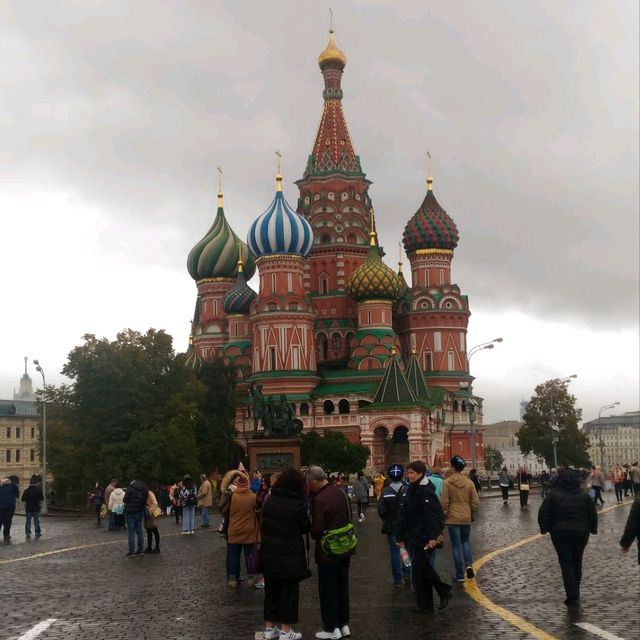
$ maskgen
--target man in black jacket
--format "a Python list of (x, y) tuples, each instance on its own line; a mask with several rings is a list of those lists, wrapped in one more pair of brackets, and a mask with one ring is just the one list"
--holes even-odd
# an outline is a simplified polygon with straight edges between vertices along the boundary
[(640, 565), (640, 493), (635, 495), (636, 496), (632, 505), (623, 534), (620, 541), (621, 551), (626, 554), (636, 538), (638, 542), (638, 562)]
[[(144, 556), (143, 522), (145, 509), (147, 505), (148, 489), (141, 481), (133, 480), (127, 488), (123, 499), (125, 506), (125, 512), (127, 521), (128, 541), (128, 557), (139, 556)], [(137, 551), (135, 551), (135, 546), (137, 536)]]
[(32, 479), (29, 487), (22, 493), (21, 501), (25, 503), (25, 532), (28, 539), (31, 535), (31, 522), (33, 519), (36, 539), (41, 536), (41, 529), (39, 516), (40, 514), (40, 505), (44, 498), (41, 488), (36, 480)]
[(597, 534), (598, 518), (594, 501), (581, 489), (577, 471), (569, 468), (561, 470), (556, 486), (544, 500), (538, 512), (538, 523), (542, 534), (550, 533), (558, 558), (562, 573), (566, 597), (565, 604), (569, 606), (575, 605), (579, 602), (582, 573), (582, 561), (584, 550), (588, 542), (590, 533)]
[(415, 573), (416, 579), (417, 611), (432, 610), (433, 604), (432, 588), (436, 590), (440, 599), (440, 610), (448, 605), (451, 598), (452, 587), (442, 581), (430, 561), (430, 555), (437, 546), (442, 543), (445, 518), (433, 485), (426, 476), (426, 465), (421, 461), (413, 461), (408, 465), (407, 476), (409, 487), (401, 503), (396, 528), (396, 537), (399, 545), (407, 543), (411, 546), (413, 553), (412, 569)]

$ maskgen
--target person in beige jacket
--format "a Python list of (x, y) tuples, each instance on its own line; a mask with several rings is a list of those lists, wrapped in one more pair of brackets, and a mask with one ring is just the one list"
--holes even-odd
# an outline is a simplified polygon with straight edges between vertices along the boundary
[(201, 528), (206, 528), (210, 527), (208, 510), (213, 504), (211, 483), (210, 482), (205, 474), (200, 475), (201, 484), (197, 493), (197, 506), (200, 507), (202, 520)]
[(473, 520), (473, 516), (479, 505), (479, 498), (473, 482), (461, 474), (467, 463), (461, 456), (457, 455), (450, 460), (454, 472), (444, 480), (441, 502), (445, 517), (452, 549), (455, 568), (455, 578), (457, 582), (465, 582), (465, 565), (467, 579), (473, 579), (475, 575), (472, 564), (472, 554), (470, 540), (470, 525)]

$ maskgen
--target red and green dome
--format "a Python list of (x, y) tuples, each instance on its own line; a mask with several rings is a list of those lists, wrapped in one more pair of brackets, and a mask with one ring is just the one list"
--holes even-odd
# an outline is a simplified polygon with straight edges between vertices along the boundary
[(452, 219), (436, 200), (432, 190), (432, 180), (428, 179), (428, 190), (423, 202), (414, 216), (410, 219), (405, 228), (403, 236), (404, 247), (407, 254), (423, 249), (437, 249), (454, 250), (459, 240), (458, 228)]
[(222, 193), (219, 193), (217, 214), (213, 224), (203, 239), (198, 242), (190, 252), (187, 261), (187, 268), (192, 278), (197, 281), (210, 278), (234, 278), (237, 274), (237, 262), (239, 246), (245, 259), (244, 264), (245, 275), (248, 280), (254, 275), (256, 268), (254, 258), (247, 246), (235, 233), (231, 228), (226, 218), (222, 204)]

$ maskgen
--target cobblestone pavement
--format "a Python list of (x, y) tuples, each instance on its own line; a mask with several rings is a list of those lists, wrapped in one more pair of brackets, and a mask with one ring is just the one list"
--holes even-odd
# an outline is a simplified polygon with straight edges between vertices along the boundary
[[(251, 588), (227, 589), (225, 585), (225, 543), (215, 531), (216, 517), (210, 530), (199, 529), (196, 536), (182, 536), (171, 518), (160, 521), (162, 554), (126, 559), (126, 533), (110, 533), (95, 527), (88, 519), (55, 517), (43, 518), (43, 538), (25, 542), (22, 517), (15, 518), (12, 544), (0, 546), (0, 581), (2, 585), (0, 640), (17, 640), (41, 621), (56, 619), (36, 637), (40, 640), (122, 640), (126, 639), (171, 640), (253, 640), (262, 626), (263, 592)], [(548, 536), (503, 553), (488, 561), (478, 573), (477, 585), (488, 599), (537, 627), (526, 632), (468, 597), (463, 585), (455, 585), (454, 599), (447, 610), (426, 615), (412, 613), (413, 599), (408, 588), (392, 586), (386, 538), (379, 534), (380, 523), (372, 507), (360, 528), (360, 549), (351, 566), (351, 627), (353, 640), (395, 640), (427, 637), (431, 640), (546, 638), (595, 639), (599, 636), (576, 625), (586, 622), (626, 640), (637, 639), (640, 626), (639, 584), (640, 578), (635, 552), (620, 556), (617, 543), (629, 510), (629, 503), (600, 515), (600, 535), (591, 538), (585, 556), (582, 607), (570, 615), (566, 611), (559, 567)], [(497, 499), (483, 499), (472, 533), (474, 559), (537, 534), (536, 514), (541, 499), (532, 495), (530, 511), (521, 511), (514, 497), (506, 507)], [(310, 640), (321, 626), (315, 577), (304, 582), (301, 589), (301, 621), (297, 628)], [(438, 572), (449, 581), (453, 571), (447, 548), (438, 557)]]

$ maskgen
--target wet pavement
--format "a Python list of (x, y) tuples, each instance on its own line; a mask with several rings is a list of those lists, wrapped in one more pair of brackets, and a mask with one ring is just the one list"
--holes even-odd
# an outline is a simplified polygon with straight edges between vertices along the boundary
[[(0, 640), (24, 638), (90, 640), (148, 639), (153, 640), (253, 640), (262, 626), (263, 593), (251, 587), (229, 590), (226, 586), (224, 541), (215, 531), (219, 518), (214, 517), (211, 530), (199, 529), (195, 536), (182, 536), (171, 518), (160, 520), (162, 554), (126, 559), (126, 532), (110, 533), (94, 526), (88, 518), (53, 517), (43, 519), (43, 538), (25, 541), (23, 518), (15, 517), (12, 543), (0, 546), (0, 582), (2, 586)], [(472, 585), (454, 585), (454, 598), (446, 611), (424, 615), (410, 612), (415, 603), (408, 587), (394, 587), (390, 572), (386, 537), (379, 533), (380, 523), (373, 507), (360, 527), (360, 548), (351, 565), (351, 637), (355, 640), (398, 640), (406, 638), (452, 639), (477, 638), (490, 640), (525, 638), (594, 639), (603, 637), (633, 640), (640, 636), (640, 575), (635, 548), (622, 557), (617, 544), (629, 510), (630, 499), (624, 506), (601, 513), (599, 535), (591, 538), (585, 554), (582, 606), (571, 613), (566, 610), (559, 567), (548, 535), (496, 555), (479, 570), (476, 583), (487, 606), (474, 601)], [(498, 499), (484, 499), (471, 533), (475, 559), (538, 534), (536, 516), (540, 498), (532, 495), (530, 509), (522, 512), (513, 497), (507, 507)], [(302, 583), (299, 630), (310, 640), (321, 626), (315, 577)], [(454, 572), (447, 547), (438, 556), (437, 569), (448, 582)], [(606, 495), (605, 509), (612, 506), (611, 494)], [(598, 628), (613, 635), (597, 636)]]

